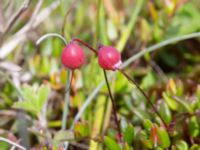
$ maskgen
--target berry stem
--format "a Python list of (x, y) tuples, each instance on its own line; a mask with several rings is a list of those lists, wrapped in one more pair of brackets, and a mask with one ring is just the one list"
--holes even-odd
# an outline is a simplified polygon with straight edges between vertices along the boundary
[[(65, 98), (64, 107), (62, 121), (62, 130), (65, 130), (66, 128), (67, 121), (68, 109), (68, 104), (70, 93), (70, 89), (73, 76), (73, 70), (72, 72), (68, 69), (67, 68), (68, 80), (67, 78), (66, 88), (67, 90), (66, 91)], [(64, 37), (59, 34), (55, 33), (50, 33), (46, 34), (41, 37), (37, 40), (36, 45), (39, 45), (41, 42), (50, 37), (56, 37), (62, 40), (64, 45), (67, 45), (67, 42)]]
[(42, 36), (36, 41), (36, 45), (38, 45), (44, 40), (50, 37), (56, 37), (62, 40), (65, 46), (66, 44), (67, 46), (67, 43), (64, 37), (56, 33), (50, 33), (46, 34)]
[(96, 50), (88, 44), (85, 42), (77, 38), (73, 38), (72, 41), (72, 42), (75, 41), (79, 43), (80, 43), (88, 48), (97, 55), (98, 54)]
[(71, 78), (68, 80), (70, 80), (69, 83), (70, 81), (68, 88), (66, 85), (66, 94), (69, 90), (70, 91), (72, 84), (72, 83), (74, 76), (74, 70), (72, 70), (71, 73)]
[(119, 138), (118, 139), (118, 143), (121, 143), (122, 139), (121, 141), (121, 133), (120, 124), (117, 118), (117, 113), (116, 104), (112, 95), (110, 87), (107, 76), (106, 72), (107, 71), (103, 69), (104, 75), (106, 82), (109, 94), (112, 104), (114, 115), (114, 119), (117, 126), (118, 134)]
[(120, 71), (128, 80), (134, 84), (145, 97), (149, 104), (150, 104), (154, 111), (161, 120), (167, 130), (168, 126), (160, 114), (157, 109), (146, 94), (145, 93), (136, 82), (127, 75), (123, 70), (119, 69), (117, 70)]
[(72, 79), (73, 71), (67, 70), (68, 77), (66, 78), (68, 78), (67, 81), (66, 85), (66, 89), (68, 89), (66, 92), (65, 96), (64, 107), (62, 121), (62, 130), (65, 130), (66, 128), (67, 120), (68, 110), (68, 106), (70, 94), (70, 88)]

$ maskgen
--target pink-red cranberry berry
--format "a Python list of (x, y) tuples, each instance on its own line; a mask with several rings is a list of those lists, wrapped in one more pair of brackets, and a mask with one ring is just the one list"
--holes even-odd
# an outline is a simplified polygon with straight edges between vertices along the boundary
[(84, 64), (85, 58), (84, 52), (82, 48), (77, 44), (74, 42), (69, 43), (67, 46), (66, 45), (63, 49), (61, 56), (61, 61), (64, 66), (72, 70), (79, 68)]
[(98, 60), (99, 64), (103, 69), (108, 70), (112, 70), (114, 71), (118, 69), (122, 62), (121, 60), (121, 56), (119, 52), (114, 47), (108, 46), (100, 46), (99, 50), (98, 51)]

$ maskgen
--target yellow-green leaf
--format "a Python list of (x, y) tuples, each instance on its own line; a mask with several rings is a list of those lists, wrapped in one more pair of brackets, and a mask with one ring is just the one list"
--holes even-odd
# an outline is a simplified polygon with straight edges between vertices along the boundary
[(167, 93), (163, 92), (162, 95), (165, 101), (169, 107), (173, 110), (177, 110), (178, 106), (176, 101), (174, 99), (167, 95)]

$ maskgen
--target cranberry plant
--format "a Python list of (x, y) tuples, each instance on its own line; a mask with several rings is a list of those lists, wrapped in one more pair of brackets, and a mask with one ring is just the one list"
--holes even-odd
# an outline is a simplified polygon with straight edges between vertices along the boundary
[(139, 0), (135, 1), (67, 1), (56, 0), (52, 1), (25, 1), (15, 14), (11, 10), (15, 11), (21, 3), (17, 1), (9, 2), (2, 0), (4, 5), (0, 5), (0, 108), (0, 149), (80, 149), (101, 150), (105, 149), (112, 150), (152, 149), (193, 150), (199, 149), (200, 126), (199, 117), (200, 111), (199, 58), (199, 40), (200, 32), (199, 19), (200, 15), (198, 1), (178, 1), (166, 0), (162, 2), (158, 0), (152, 1)]

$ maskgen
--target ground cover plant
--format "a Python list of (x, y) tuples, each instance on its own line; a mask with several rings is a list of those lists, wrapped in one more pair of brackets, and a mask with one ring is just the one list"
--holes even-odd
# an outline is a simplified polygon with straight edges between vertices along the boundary
[(177, 150), (200, 150), (200, 145), (200, 47), (200, 4), (198, 0), (137, 0), (109, 0), (82, 1), (78, 0), (40, 0), (36, 1), (26, 0), (13, 1), (1, 0), (0, 7), (0, 110), (0, 149), (57, 149), (122, 150), (144, 150), (149, 149), (162, 150), (166, 149)]

